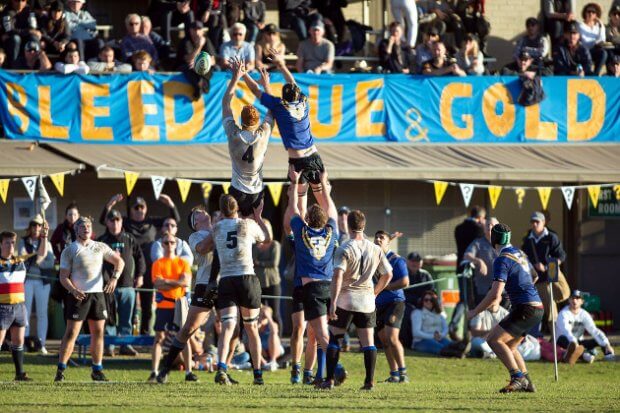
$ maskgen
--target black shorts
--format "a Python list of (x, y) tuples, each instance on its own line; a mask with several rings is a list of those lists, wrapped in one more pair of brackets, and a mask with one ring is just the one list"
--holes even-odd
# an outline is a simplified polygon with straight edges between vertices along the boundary
[(11, 327), (26, 327), (28, 324), (28, 320), (27, 311), (25, 303), (20, 303), (16, 304), (0, 304), (0, 330), (7, 330)]
[(518, 337), (525, 336), (531, 329), (542, 321), (544, 310), (542, 306), (536, 307), (524, 304), (520, 304), (513, 307), (511, 312), (502, 320), (500, 321), (499, 326), (509, 333), (514, 337)]
[(399, 301), (376, 307), (376, 321), (377, 331), (381, 330), (384, 326), (400, 329), (403, 321), (405, 306), (405, 302)]
[(255, 194), (249, 194), (239, 190), (231, 186), (229, 189), (229, 194), (234, 197), (238, 204), (240, 212), (242, 216), (252, 216), (254, 208), (257, 208), (263, 199), (263, 191)]
[(65, 320), (81, 321), (90, 320), (104, 320), (108, 318), (108, 314), (106, 304), (106, 299), (104, 293), (99, 292), (97, 293), (86, 293), (86, 298), (80, 301), (75, 298), (72, 294), (68, 294), (65, 299)]
[(202, 284), (196, 284), (193, 292), (191, 298), (191, 306), (196, 307), (207, 309), (212, 309), (215, 305), (217, 298), (217, 287), (213, 287), (216, 285)]
[(331, 281), (314, 281), (306, 284), (302, 287), (303, 299), (303, 308), (305, 320), (310, 321), (327, 314), (330, 302), (330, 291)]
[(155, 316), (154, 331), (158, 332), (167, 331), (179, 331), (179, 327), (174, 323), (174, 318), (175, 310), (167, 308), (157, 308), (156, 311)]
[(257, 276), (253, 275), (230, 276), (224, 277), (220, 279), (218, 287), (218, 294), (216, 306), (218, 310), (234, 306), (252, 309), (259, 309), (261, 305), (261, 289), (260, 282)]
[(294, 313), (299, 312), (304, 310), (303, 297), (303, 287), (301, 286), (296, 286), (298, 287), (294, 287), (294, 288), (292, 296), (292, 311), (290, 312)]
[(300, 179), (300, 183), (305, 183), (309, 182), (312, 184), (316, 184), (320, 183), (320, 175), (324, 170), (324, 166), (321, 158), (318, 152), (316, 152), (306, 157), (300, 158), (289, 158), (289, 164), (294, 166), (296, 172), (302, 172)]
[(376, 324), (376, 312), (366, 313), (345, 310), (339, 307), (336, 310), (337, 320), (329, 320), (329, 325), (346, 330), (348, 330), (351, 324), (354, 324), (358, 329), (365, 328), (374, 328)]

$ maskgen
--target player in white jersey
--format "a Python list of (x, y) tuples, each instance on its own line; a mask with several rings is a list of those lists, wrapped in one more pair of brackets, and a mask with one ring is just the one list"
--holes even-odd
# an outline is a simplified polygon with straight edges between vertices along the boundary
[[(66, 365), (73, 351), (75, 341), (81, 329), (84, 320), (88, 320), (91, 342), (92, 369), (91, 378), (95, 381), (108, 381), (103, 372), (102, 361), (104, 338), (104, 328), (107, 315), (104, 293), (109, 295), (115, 290), (117, 281), (124, 268), (124, 262), (118, 253), (114, 252), (107, 244), (91, 240), (92, 228), (92, 221), (86, 217), (80, 217), (74, 226), (78, 238), (63, 250), (60, 260), (60, 283), (68, 290), (69, 294), (65, 300), (65, 317), (67, 324), (66, 330), (60, 346), (58, 367), (55, 378), (57, 382), (64, 381)], [(104, 261), (111, 263), (114, 267), (113, 274), (109, 282), (104, 286), (102, 267)]]
[[(237, 200), (242, 217), (251, 216), (254, 208), (258, 206), (263, 198), (263, 174), (262, 169), (273, 124), (273, 117), (269, 111), (261, 124), (258, 110), (253, 105), (245, 105), (241, 112), (241, 118), (242, 124), (240, 129), (236, 124), (231, 106), (231, 102), (234, 95), (236, 85), (245, 73), (245, 62), (235, 59), (230, 59), (233, 70), (232, 78), (224, 95), (222, 103), (222, 116), (224, 129), (228, 140), (228, 145), (232, 166), (232, 173), (230, 194)], [(263, 88), (269, 89), (268, 74), (264, 69), (261, 74)]]
[[(363, 352), (366, 375), (362, 390), (371, 390), (374, 386), (374, 371), (376, 363), (377, 351), (374, 345), (374, 328), (376, 324), (375, 298), (389, 283), (392, 277), (392, 268), (385, 254), (379, 246), (366, 239), (364, 232), (366, 222), (364, 214), (358, 210), (354, 210), (347, 217), (350, 239), (344, 242), (336, 251), (334, 258), (334, 274), (331, 286), (331, 301), (329, 313), (329, 319), (330, 341), (327, 352), (327, 378), (322, 387), (330, 390), (334, 384), (334, 375), (340, 352), (339, 342), (352, 323), (356, 326)], [(376, 286), (372, 280), (376, 273), (379, 277)]]

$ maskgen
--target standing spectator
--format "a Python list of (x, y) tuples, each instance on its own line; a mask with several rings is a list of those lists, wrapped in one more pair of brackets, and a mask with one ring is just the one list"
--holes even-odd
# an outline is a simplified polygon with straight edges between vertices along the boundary
[(300, 42), (308, 38), (308, 33), (306, 24), (311, 6), (311, 0), (278, 0), (278, 9), (280, 12), (280, 27), (281, 27), (293, 30), (296, 34)]
[(457, 54), (457, 63), (460, 68), (469, 75), (483, 75), (485, 70), (484, 63), (484, 57), (482, 52), (479, 48), (478, 42), (471, 34), (467, 34), (461, 48)]
[(162, 36), (152, 30), (152, 23), (151, 19), (147, 16), (141, 16), (141, 20), (140, 33), (147, 37), (156, 49), (158, 58), (160, 62), (165, 61), (170, 58), (170, 45), (166, 43)]
[(341, 44), (344, 40), (346, 27), (346, 23), (342, 8), (347, 7), (347, 0), (314, 0), (312, 7), (313, 6), (323, 18), (326, 28), (326, 37), (336, 45)]
[(526, 21), (526, 33), (517, 41), (513, 57), (517, 63), (522, 52), (525, 51), (534, 59), (534, 66), (538, 67), (542, 65), (544, 60), (549, 57), (550, 47), (548, 38), (541, 33), (539, 21), (533, 17), (529, 17)]
[(551, 37), (552, 45), (555, 46), (561, 42), (564, 34), (564, 30), (567, 24), (575, 20), (576, 20), (576, 0), (543, 0), (542, 6), (543, 10), (542, 10), (545, 21), (545, 32)]
[(263, 0), (245, 0), (243, 3), (243, 8), (244, 18), (242, 22), (246, 27), (247, 29), (246, 41), (250, 43), (254, 44), (259, 34), (259, 30), (262, 30), (265, 26), (265, 18), (266, 6)]
[(469, 322), (469, 326), (472, 337), (471, 342), (471, 355), (475, 357), (490, 358), (496, 358), (495, 354), (487, 342), (487, 338), (491, 330), (503, 319), (508, 315), (508, 310), (500, 306), (499, 303), (494, 303), (493, 305), (477, 315)]
[(583, 22), (579, 22), (579, 28), (582, 45), (589, 50), (594, 64), (594, 75), (599, 76), (607, 60), (607, 52), (602, 46), (606, 41), (606, 29), (601, 20), (602, 12), (601, 7), (596, 3), (587, 3), (582, 10), (582, 14)]
[(620, 78), (620, 55), (614, 55), (608, 64), (607, 69), (607, 75), (612, 77), (619, 78)]
[[(457, 249), (457, 273), (461, 272), (463, 267), (461, 265), (466, 250), (471, 243), (477, 238), (484, 237), (484, 227), (486, 215), (486, 209), (480, 206), (473, 206), (468, 217), (460, 224), (455, 227), (454, 235)], [(462, 290), (461, 286), (458, 287)]]
[(392, 13), (396, 22), (398, 22), (406, 26), (406, 40), (405, 44), (410, 48), (414, 48), (416, 46), (416, 42), (418, 29), (418, 14), (415, 0), (390, 0), (390, 5)]
[(492, 270), (493, 262), (498, 255), (490, 242), (491, 238), (491, 233), (492, 227), (498, 223), (497, 218), (491, 217), (486, 220), (485, 227), (484, 236), (476, 238), (467, 248), (464, 254), (463, 260), (468, 261), (473, 264), (475, 268), (473, 281), (474, 291), (474, 302), (476, 306), (486, 295), (492, 284), (492, 280), (489, 274)]
[(425, 64), (433, 59), (433, 44), (441, 39), (437, 27), (431, 26), (425, 33), (423, 39), (423, 43), (419, 45), (416, 49), (416, 73), (421, 73), (423, 68)]
[(161, 28), (162, 35), (166, 44), (171, 44), (171, 27), (181, 25), (179, 24), (184, 24), (186, 37), (188, 36), (189, 28), (194, 19), (194, 14), (190, 6), (190, 0), (179, 0), (164, 5), (166, 8), (162, 15)]
[(54, 65), (54, 69), (58, 72), (62, 74), (78, 73), (79, 74), (88, 74), (90, 70), (89, 66), (82, 60), (80, 58), (79, 50), (76, 48), (67, 48), (64, 53), (64, 62), (58, 62)]
[(148, 52), (153, 59), (156, 66), (158, 59), (157, 51), (154, 45), (148, 37), (140, 32), (140, 28), (142, 23), (140, 16), (138, 14), (132, 13), (125, 18), (125, 24), (127, 33), (120, 42), (121, 58), (124, 62), (129, 62), (133, 54), (141, 50)]
[[(33, 302), (36, 304), (37, 338), (41, 346), (40, 350), (41, 354), (47, 354), (46, 343), (48, 324), (48, 304), (51, 286), (51, 278), (55, 260), (51, 245), (47, 239), (48, 233), (47, 224), (41, 215), (36, 215), (30, 222), (25, 236), (19, 240), (18, 251), (19, 256), (32, 255), (25, 260), (26, 271), (25, 294), (26, 306), (28, 318), (31, 318)], [(30, 336), (30, 326), (28, 325), (25, 333), (26, 337)]]
[(4, 9), (0, 15), (2, 19), (2, 27), (0, 28), (1, 40), (7, 55), (7, 67), (11, 69), (15, 67), (22, 50), (22, 45), (31, 40), (39, 40), (32, 31), (36, 30), (36, 19), (33, 28), (31, 16), (35, 17), (33, 12), (25, 0), (10, 0), (8, 5)]
[[(262, 295), (278, 296), (282, 296), (281, 279), (278, 267), (280, 262), (281, 250), (281, 246), (279, 242), (273, 239), (273, 232), (272, 227), (269, 221), (264, 219), (267, 228), (270, 235), (270, 241), (252, 245), (252, 252), (255, 271), (260, 280)], [(272, 310), (272, 317), (279, 326), (282, 324), (280, 314), (280, 298), (268, 298), (261, 301)]]
[(208, 30), (207, 35), (216, 51), (222, 46), (224, 31), (227, 27), (225, 12), (225, 1), (221, 0), (209, 0), (207, 9), (200, 20)]
[(490, 23), (485, 16), (485, 0), (457, 0), (456, 11), (462, 22), (466, 33), (475, 36), (478, 40), (479, 49), (484, 53), (486, 52), (487, 39), (491, 28)]
[[(172, 217), (167, 217), (164, 221), (161, 229), (164, 234), (167, 233), (175, 237), (176, 242), (175, 255), (187, 261), (190, 266), (192, 266), (194, 258), (189, 244), (185, 241), (177, 237), (178, 227), (176, 220)], [(154, 262), (158, 259), (164, 257), (164, 248), (162, 242), (163, 238), (160, 238), (153, 243), (150, 252), (151, 262)]]
[(42, 41), (44, 42), (46, 52), (58, 54), (64, 52), (65, 47), (69, 41), (69, 37), (67, 23), (64, 17), (64, 7), (62, 2), (57, 0), (52, 2), (48, 13), (42, 16), (40, 26), (42, 34)]
[(554, 74), (567, 76), (570, 75), (577, 75), (582, 77), (586, 75), (592, 75), (592, 60), (590, 52), (581, 43), (580, 38), (579, 25), (575, 22), (570, 22), (565, 30), (564, 42), (554, 49), (553, 55), (554, 69)]
[(52, 65), (47, 55), (44, 50), (41, 50), (41, 44), (36, 40), (29, 40), (24, 47), (24, 55), (19, 58), (13, 65), (13, 69), (46, 71), (51, 69)]
[(53, 233), (50, 241), (51, 243), (53, 252), (57, 261), (59, 261), (61, 254), (65, 247), (67, 245), (76, 240), (76, 234), (74, 230), (74, 223), (81, 217), (76, 203), (72, 202), (65, 208), (65, 218), (63, 222), (57, 226)]
[(91, 72), (108, 73), (130, 73), (132, 70), (132, 66), (121, 62), (115, 59), (113, 47), (108, 46), (104, 46), (99, 53), (97, 59), (90, 59), (87, 63)]
[(401, 23), (397, 22), (392, 22), (389, 27), (390, 35), (387, 39), (382, 39), (379, 45), (379, 58), (380, 64), (385, 72), (392, 73), (409, 73), (413, 58), (409, 45), (403, 42), (402, 42), (403, 30)]
[[(337, 209), (338, 217), (337, 221), (339, 236), (338, 243), (341, 245), (347, 240), (349, 239), (348, 228), (348, 216), (351, 210), (346, 206), (342, 206)], [(344, 230), (345, 234), (342, 234)]]
[(67, 26), (71, 40), (76, 43), (79, 51), (79, 55), (87, 59), (96, 57), (99, 51), (104, 45), (103, 40), (97, 37), (96, 21), (88, 11), (82, 10), (85, 0), (69, 0), (67, 3), (68, 9), (65, 13), (65, 17)]
[(317, 21), (310, 29), (310, 38), (300, 43), (297, 53), (297, 70), (299, 73), (312, 72), (318, 74), (326, 72), (329, 73), (332, 71), (335, 54), (335, 47), (333, 43), (324, 38), (325, 27), (322, 21)]
[[(146, 266), (144, 256), (134, 237), (123, 229), (123, 218), (119, 211), (111, 208), (106, 217), (106, 232), (97, 240), (106, 244), (122, 258), (125, 263), (112, 298), (115, 303), (116, 315), (113, 325), (106, 325), (106, 334), (112, 336), (132, 336), (132, 324), (136, 298), (136, 293), (135, 289), (141, 281), (146, 271)], [(120, 354), (134, 356), (139, 353), (130, 345), (123, 345), (120, 349)], [(103, 267), (104, 279), (111, 279), (113, 267), (108, 263), (104, 263)], [(108, 346), (105, 350), (107, 356), (114, 356), (114, 346)]]
[(210, 55), (211, 65), (215, 66), (215, 49), (209, 38), (205, 35), (203, 22), (195, 21), (190, 26), (189, 36), (183, 39), (177, 50), (177, 70), (181, 70), (194, 88), (194, 99), (199, 98), (201, 91), (208, 94), (210, 87), (210, 79), (213, 72), (213, 68), (206, 76), (200, 76), (193, 70), (195, 57), (201, 52), (204, 51)]
[(256, 67), (259, 69), (265, 68), (269, 71), (277, 69), (277, 66), (269, 57), (268, 51), (272, 49), (276, 50), (279, 54), (284, 55), (286, 51), (286, 46), (281, 40), (278, 30), (275, 24), (269, 24), (264, 27), (261, 36), (261, 40), (256, 43)]
[(445, 0), (429, 0), (428, 3), (429, 4), (428, 9), (436, 15), (434, 25), (445, 27), (445, 29), (439, 31), (443, 33), (450, 33), (454, 36), (454, 45), (461, 45), (464, 39), (465, 31), (463, 23), (458, 15), (456, 14), (451, 1)]
[(229, 59), (234, 58), (242, 60), (245, 64), (246, 69), (249, 73), (255, 68), (255, 52), (254, 48), (251, 44), (244, 40), (246, 36), (246, 28), (244, 24), (240, 23), (234, 23), (230, 30), (231, 41), (223, 43), (220, 49), (220, 66), (225, 69), (232, 69), (229, 63)]
[[(153, 288), (150, 271), (152, 263), (150, 259), (150, 252), (151, 246), (157, 235), (158, 229), (162, 227), (163, 222), (166, 217), (162, 217), (148, 216), (148, 210), (146, 202), (143, 198), (138, 196), (131, 201), (129, 217), (123, 217), (123, 226), (126, 231), (134, 236), (143, 253), (146, 263), (146, 272), (143, 278), (136, 278), (136, 287), (144, 287), (148, 289)], [(149, 335), (152, 315), (153, 292), (149, 291), (140, 291), (139, 294), (141, 306), (141, 319), (140, 334), (145, 335)], [(115, 194), (104, 207), (99, 220), (102, 225), (105, 225), (105, 220), (108, 213), (116, 204), (124, 199), (123, 194)], [(175, 205), (171, 198), (165, 194), (161, 194), (158, 200), (169, 208), (169, 216), (174, 217), (178, 223), (180, 217)]]

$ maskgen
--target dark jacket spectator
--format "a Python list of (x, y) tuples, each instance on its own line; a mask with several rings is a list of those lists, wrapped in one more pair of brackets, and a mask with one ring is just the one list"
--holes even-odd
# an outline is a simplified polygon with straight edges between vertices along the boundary
[(554, 70), (554, 74), (559, 75), (577, 75), (581, 76), (588, 75), (592, 75), (592, 59), (590, 53), (580, 42), (580, 34), (577, 24), (570, 24), (565, 36), (565, 40), (560, 46), (555, 48), (553, 54)]
[[(67, 245), (76, 240), (76, 235), (73, 228), (74, 223), (78, 220), (80, 216), (78, 208), (75, 203), (71, 203), (66, 207), (65, 214), (65, 220), (57, 226), (52, 235), (50, 241), (55, 256), (57, 261), (60, 261), (60, 256), (66, 245)], [(95, 233), (93, 232), (90, 239), (95, 239)]]
[(523, 51), (527, 51), (528, 53), (534, 60), (535, 65), (539, 65), (545, 58), (549, 57), (550, 47), (547, 37), (541, 33), (539, 21), (535, 17), (531, 17), (526, 20), (526, 34), (517, 41), (513, 56), (515, 61), (518, 61), (520, 55)]
[(15, 65), (20, 56), (20, 51), (25, 43), (31, 40), (38, 40), (36, 29), (37, 24), (32, 9), (23, 1), (12, 1), (0, 14), (2, 20), (2, 24), (0, 28), (0, 39), (6, 53), (6, 64), (7, 68), (16, 68)]
[(54, 53), (58, 54), (63, 52), (70, 39), (68, 26), (64, 17), (64, 7), (61, 1), (55, 1), (50, 4), (49, 13), (41, 16), (39, 25), (42, 35), (42, 40), (44, 44), (44, 49), (49, 53)]
[(301, 42), (308, 37), (307, 22), (311, 7), (311, 0), (278, 0), (278, 9), (280, 12), (280, 27), (290, 29), (294, 31)]
[(158, 53), (154, 45), (148, 37), (139, 32), (142, 24), (141, 17), (137, 14), (132, 13), (126, 17), (125, 22), (127, 33), (120, 42), (121, 54), (121, 59), (125, 62), (129, 62), (133, 54), (141, 50), (147, 51), (152, 58), (156, 67), (158, 58)]
[(457, 267), (460, 267), (460, 265), (463, 260), (464, 253), (471, 242), (480, 237), (484, 237), (484, 223), (486, 215), (486, 210), (479, 206), (474, 206), (470, 211), (470, 215), (460, 224), (455, 227), (454, 235), (457, 248)]
[(538, 274), (538, 282), (547, 282), (548, 276), (546, 266), (552, 260), (558, 260), (561, 262), (565, 261), (566, 255), (558, 236), (555, 232), (548, 230), (545, 225), (545, 218), (543, 214), (539, 212), (535, 212), (531, 218), (532, 229), (524, 239), (521, 249), (525, 252)]
[(576, 20), (576, 0), (543, 0), (542, 5), (545, 26), (545, 31), (551, 38), (552, 43), (554, 46), (560, 42), (561, 42), (564, 32), (565, 25), (569, 22)]
[[(113, 250), (118, 252), (125, 263), (125, 266), (117, 283), (117, 287), (133, 287), (135, 278), (143, 277), (146, 271), (146, 264), (142, 249), (141, 249), (134, 236), (123, 230), (120, 234), (114, 235), (107, 231), (100, 237), (97, 240), (110, 246)], [(104, 262), (103, 267), (104, 276), (111, 277), (114, 267), (110, 263)]]
[(251, 43), (255, 43), (257, 39), (260, 30), (264, 29), (265, 23), (266, 4), (261, 0), (247, 0), (243, 2), (242, 10), (244, 14), (244, 18), (241, 22), (247, 27), (246, 40)]
[(77, 44), (80, 56), (85, 59), (95, 58), (104, 44), (103, 40), (97, 37), (97, 23), (94, 17), (87, 11), (82, 9), (85, 0), (72, 0), (67, 3), (68, 8), (65, 12), (65, 18), (68, 30), (71, 40)]
[(388, 39), (383, 39), (379, 45), (379, 58), (380, 64), (386, 72), (393, 73), (409, 73), (413, 58), (410, 47), (404, 42), (402, 42), (403, 31), (401, 23), (396, 22), (390, 23), (390, 35)]
[(37, 70), (46, 71), (51, 69), (52, 67), (51, 63), (44, 50), (41, 50), (41, 47), (38, 41), (34, 40), (29, 40), (24, 47), (24, 55), (19, 58), (13, 65), (13, 69), (30, 70)]

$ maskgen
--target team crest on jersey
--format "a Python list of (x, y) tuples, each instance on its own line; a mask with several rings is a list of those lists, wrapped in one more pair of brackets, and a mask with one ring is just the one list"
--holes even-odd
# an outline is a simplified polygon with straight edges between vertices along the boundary
[(322, 259), (326, 255), (328, 246), (329, 246), (332, 236), (332, 232), (331, 227), (326, 227), (326, 232), (325, 237), (319, 236), (310, 236), (305, 228), (302, 232), (302, 237), (305, 245), (308, 249), (313, 257), (318, 260)]

